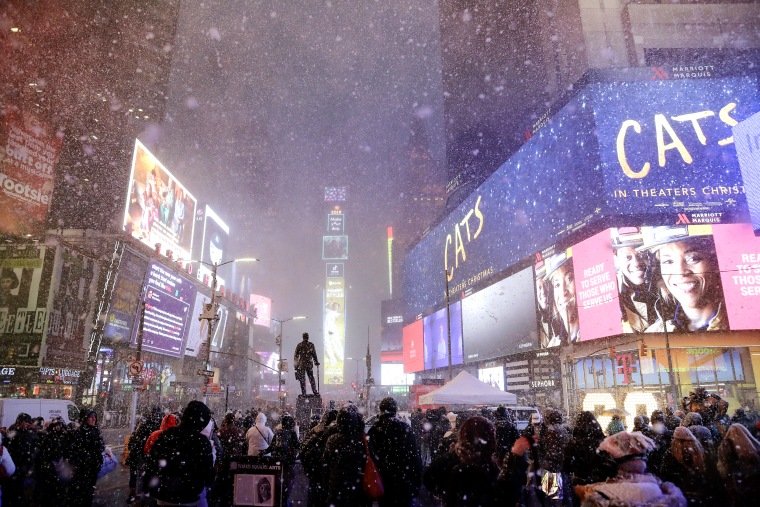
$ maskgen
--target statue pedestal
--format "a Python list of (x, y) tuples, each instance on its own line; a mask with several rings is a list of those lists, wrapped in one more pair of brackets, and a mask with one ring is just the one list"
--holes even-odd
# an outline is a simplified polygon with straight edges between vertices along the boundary
[(298, 395), (296, 406), (296, 412), (295, 416), (300, 428), (300, 435), (303, 436), (310, 426), (312, 416), (316, 415), (321, 417), (323, 410), (322, 400), (321, 395), (317, 394), (315, 395)]

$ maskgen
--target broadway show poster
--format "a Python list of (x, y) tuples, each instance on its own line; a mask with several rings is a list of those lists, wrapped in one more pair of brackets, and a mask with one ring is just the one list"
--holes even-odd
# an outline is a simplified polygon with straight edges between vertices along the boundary
[(128, 340), (131, 335), (135, 322), (139, 315), (139, 307), (142, 290), (148, 266), (148, 260), (136, 254), (127, 248), (123, 253), (107, 319), (104, 329), (104, 337), (114, 341)]
[(123, 223), (123, 229), (154, 250), (160, 244), (160, 253), (165, 254), (171, 250), (174, 259), (190, 261), (197, 201), (143, 144), (136, 140), (130, 183)]
[(4, 365), (27, 366), (39, 366), (39, 360), (47, 318), (47, 308), (55, 254), (53, 250), (35, 246), (8, 246), (0, 248), (0, 360)]
[(44, 230), (46, 217), (54, 187), (54, 172), (61, 148), (62, 141), (50, 127), (34, 115), (10, 106), (6, 106), (4, 120), (0, 124), (0, 232), (15, 235), (21, 235), (38, 233)]
[(734, 224), (730, 225), (712, 225), (719, 263), (730, 329), (737, 330), (760, 329), (760, 321), (757, 316), (760, 312), (760, 238), (755, 237), (753, 233), (753, 226), (749, 224)]
[(85, 342), (92, 330), (94, 293), (99, 271), (98, 265), (94, 260), (66, 247), (62, 246), (58, 250), (59, 258), (55, 265), (53, 296), (53, 302), (50, 312), (45, 355), (43, 365), (67, 368), (83, 368), (86, 354)]

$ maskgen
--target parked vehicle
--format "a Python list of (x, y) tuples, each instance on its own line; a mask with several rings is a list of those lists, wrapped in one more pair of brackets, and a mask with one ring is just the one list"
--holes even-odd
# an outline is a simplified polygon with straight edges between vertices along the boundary
[(8, 398), (4, 399), (0, 399), (0, 428), (6, 428), (15, 423), (18, 414), (23, 412), (29, 414), (32, 418), (43, 417), (46, 421), (56, 417), (61, 417), (67, 424), (72, 421), (77, 421), (79, 417), (79, 410), (75, 404), (68, 400), (52, 399), (15, 399)]

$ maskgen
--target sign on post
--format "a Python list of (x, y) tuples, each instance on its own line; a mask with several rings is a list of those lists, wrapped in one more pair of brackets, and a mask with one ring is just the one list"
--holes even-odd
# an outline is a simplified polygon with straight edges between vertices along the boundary
[(139, 376), (142, 372), (143, 368), (143, 363), (140, 361), (133, 361), (129, 366), (129, 372), (131, 376), (135, 377)]
[(214, 376), (214, 371), (212, 370), (198, 370), (197, 373), (198, 375), (210, 378), (213, 378)]

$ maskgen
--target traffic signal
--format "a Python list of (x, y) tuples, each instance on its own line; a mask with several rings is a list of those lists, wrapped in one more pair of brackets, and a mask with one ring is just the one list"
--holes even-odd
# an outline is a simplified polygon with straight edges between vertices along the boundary
[(616, 352), (615, 347), (610, 347), (609, 352), (609, 357), (614, 360), (616, 357)]
[(648, 357), (648, 349), (646, 343), (642, 341), (641, 345), (640, 343), (639, 356), (642, 357)]

